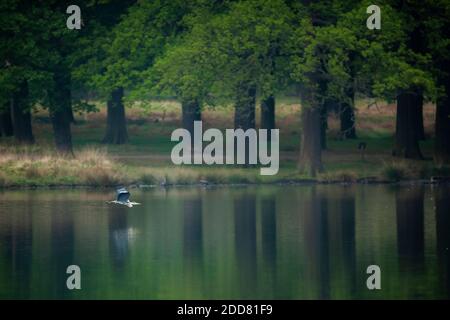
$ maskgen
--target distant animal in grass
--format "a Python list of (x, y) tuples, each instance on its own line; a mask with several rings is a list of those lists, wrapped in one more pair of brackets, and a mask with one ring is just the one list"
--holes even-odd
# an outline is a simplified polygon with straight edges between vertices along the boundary
[(360, 151), (360, 156), (363, 161), (365, 158), (365, 152), (367, 147), (367, 143), (363, 141), (361, 142), (360, 142), (358, 146), (358, 150)]
[(125, 188), (121, 188), (117, 190), (116, 191), (117, 195), (116, 200), (111, 201), (107, 202), (110, 203), (124, 205), (131, 208), (132, 207), (136, 205), (140, 205), (140, 203), (135, 202), (131, 202), (129, 199), (131, 195), (129, 191), (128, 192)]

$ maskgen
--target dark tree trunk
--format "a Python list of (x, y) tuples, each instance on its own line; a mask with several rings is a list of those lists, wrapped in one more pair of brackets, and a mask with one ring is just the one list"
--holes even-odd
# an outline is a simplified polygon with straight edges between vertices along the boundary
[(191, 135), (192, 137), (194, 133), (194, 121), (200, 121), (201, 119), (201, 110), (200, 105), (197, 100), (194, 100), (190, 101), (183, 101), (182, 104), (182, 122), (183, 128), (189, 131)]
[(124, 144), (128, 142), (128, 135), (126, 121), (125, 110), (122, 99), (123, 99), (123, 88), (117, 88), (112, 92), (110, 97), (107, 102), (107, 124), (106, 133), (102, 141), (103, 143), (114, 144)]
[(353, 88), (348, 88), (346, 91), (346, 95), (347, 101), (342, 102), (340, 105), (340, 127), (341, 137), (344, 139), (356, 139), (355, 119), (354, 106), (354, 92)]
[(393, 155), (398, 157), (416, 159), (423, 159), (423, 157), (419, 145), (419, 133), (417, 123), (417, 106), (421, 100), (421, 96), (416, 93), (408, 92), (403, 92), (397, 98), (397, 112), (396, 123), (395, 144), (393, 152)]
[(321, 124), (320, 107), (313, 102), (311, 104), (311, 99), (304, 91), (302, 94), (302, 112), (301, 119), (302, 131), (299, 162), (298, 165), (299, 170), (305, 172), (314, 177), (318, 172), (322, 171), (321, 149), (322, 151), (321, 142)]
[[(234, 122), (235, 129), (242, 129), (245, 131), (251, 128), (255, 128), (255, 124), (256, 90), (254, 86), (243, 83), (237, 88), (237, 97), (235, 105), (235, 109)], [(250, 148), (248, 142), (245, 145), (245, 165), (250, 165)], [(237, 147), (235, 144), (235, 158), (237, 155)]]
[(53, 76), (55, 85), (54, 89), (50, 94), (50, 109), (49, 111), (53, 129), (55, 144), (57, 151), (64, 154), (73, 155), (71, 127), (72, 101), (71, 103), (71, 79), (69, 71), (64, 69), (59, 70), (56, 70)]
[(2, 112), (1, 110), (0, 117), (0, 136), (10, 137), (14, 134), (12, 121), (11, 116), (10, 103), (9, 101), (3, 110)]
[(329, 102), (325, 102), (322, 106), (320, 110), (321, 131), (321, 149), (323, 150), (327, 149), (327, 142), (328, 118), (328, 110)]
[(71, 106), (69, 110), (68, 111), (68, 116), (71, 123), (72, 124), (76, 124), (75, 118), (72, 106)]
[(26, 81), (25, 81), (20, 84), (19, 88), (13, 95), (10, 105), (11, 116), (14, 133), (14, 136), (17, 142), (22, 143), (30, 144), (34, 143), (34, 138), (32, 130), (31, 119), (31, 115), (28, 97), (29, 96), (28, 85)]
[(436, 107), (435, 132), (434, 160), (439, 167), (446, 164), (450, 164), (450, 78), (446, 79), (445, 90), (445, 95), (441, 97), (437, 100)]
[(271, 129), (275, 129), (275, 98), (273, 95), (262, 101), (261, 106), (261, 128), (263, 129), (267, 129), (268, 131), (267, 135), (268, 141), (271, 141)]
[(425, 140), (424, 120), (423, 117), (423, 95), (420, 95), (417, 99), (417, 103), (415, 108), (416, 114), (416, 122), (418, 135), (418, 139), (421, 140)]
[(256, 90), (253, 86), (243, 83), (238, 87), (237, 99), (235, 106), (234, 124), (236, 129), (240, 128), (244, 130), (251, 128), (255, 128), (255, 110)]
[[(301, 123), (302, 129), (302, 133), (300, 145), (300, 155), (298, 163), (298, 169), (314, 177), (318, 172), (322, 171), (321, 121), (320, 110), (322, 107), (316, 98), (317, 94), (309, 88), (302, 88), (301, 92), (302, 106)], [(322, 85), (319, 90), (323, 89)]]

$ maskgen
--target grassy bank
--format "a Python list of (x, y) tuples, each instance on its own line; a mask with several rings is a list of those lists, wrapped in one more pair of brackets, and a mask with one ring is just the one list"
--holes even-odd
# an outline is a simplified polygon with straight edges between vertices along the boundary
[[(0, 138), (0, 187), (59, 186), (112, 186), (133, 184), (156, 185), (187, 184), (281, 183), (309, 181), (313, 180), (320, 182), (395, 181), (425, 179), (438, 175), (449, 176), (449, 168), (435, 168), (431, 160), (432, 140), (428, 139), (420, 143), (422, 150), (428, 161), (411, 161), (395, 159), (390, 155), (395, 127), (395, 105), (381, 104), (376, 108), (367, 109), (367, 101), (359, 101), (356, 113), (358, 140), (339, 140), (339, 120), (337, 115), (331, 114), (328, 120), (329, 124), (327, 149), (323, 151), (324, 172), (313, 178), (297, 172), (296, 165), (298, 154), (300, 130), (300, 107), (295, 99), (277, 100), (277, 125), (280, 129), (280, 170), (276, 176), (261, 176), (258, 168), (244, 168), (236, 166), (175, 166), (170, 163), (170, 152), (173, 146), (170, 137), (172, 131), (181, 126), (180, 107), (176, 102), (168, 101), (150, 103), (144, 108), (135, 106), (127, 109), (130, 144), (106, 146), (99, 143), (105, 130), (105, 105), (98, 104), (99, 112), (76, 116), (76, 123), (73, 127), (75, 157), (62, 157), (54, 153), (50, 121), (46, 112), (38, 111), (33, 115), (33, 128), (37, 141), (36, 145), (31, 147), (17, 147), (11, 138)], [(204, 127), (233, 128), (232, 107), (217, 107), (203, 111)], [(434, 106), (426, 105), (424, 111), (425, 128), (428, 138), (432, 136)], [(361, 158), (357, 146), (363, 140), (367, 145), (365, 157)]]
[(348, 183), (357, 182), (394, 182), (406, 180), (430, 179), (430, 177), (438, 175), (449, 175), (450, 170), (444, 168), (438, 169), (427, 163), (405, 161), (385, 162), (378, 170), (368, 173), (363, 166), (351, 169), (329, 168), (314, 178), (309, 177), (298, 172), (293, 166), (282, 167), (276, 176), (261, 176), (258, 168), (190, 166), (146, 166), (127, 164), (115, 159), (107, 153), (106, 149), (90, 148), (81, 149), (77, 152), (75, 157), (62, 157), (50, 151), (37, 148), (8, 148), (2, 147), (0, 161), (0, 187), (78, 186), (109, 187), (134, 184), (143, 185), (173, 185), (196, 184), (247, 184), (316, 182), (327, 183), (344, 182)]

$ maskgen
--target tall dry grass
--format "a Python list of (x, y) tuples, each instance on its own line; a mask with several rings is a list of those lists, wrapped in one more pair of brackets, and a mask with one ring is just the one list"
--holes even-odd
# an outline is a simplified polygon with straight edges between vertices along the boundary
[(113, 161), (108, 155), (105, 149), (93, 148), (86, 148), (76, 152), (75, 157), (67, 156), (63, 156), (54, 152), (34, 147), (8, 147), (0, 146), (0, 186), (5, 186), (17, 184), (22, 185), (54, 185), (69, 184), (96, 186), (111, 186), (127, 182), (127, 178), (124, 167)]

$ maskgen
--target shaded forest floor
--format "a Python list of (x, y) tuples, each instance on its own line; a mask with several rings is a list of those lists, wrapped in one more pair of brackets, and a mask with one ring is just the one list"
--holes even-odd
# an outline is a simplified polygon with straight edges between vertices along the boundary
[[(276, 124), (280, 131), (280, 170), (276, 176), (261, 176), (258, 168), (244, 168), (229, 166), (176, 166), (171, 163), (170, 153), (174, 144), (169, 140), (173, 129), (181, 127), (180, 105), (171, 101), (155, 101), (143, 106), (134, 106), (127, 109), (128, 129), (130, 141), (127, 145), (104, 145), (100, 143), (105, 130), (105, 105), (98, 104), (98, 112), (76, 116), (76, 124), (72, 127), (75, 159), (63, 159), (54, 153), (51, 125), (47, 113), (39, 110), (33, 115), (33, 128), (37, 145), (30, 147), (17, 147), (11, 138), (0, 138), (0, 186), (49, 186), (72, 185), (111, 186), (121, 184), (144, 184), (149, 185), (170, 184), (221, 183), (264, 183), (312, 181), (311, 177), (298, 172), (296, 168), (300, 137), (300, 107), (295, 99), (286, 98), (277, 101), (276, 114)], [(434, 168), (432, 161), (434, 105), (426, 105), (424, 109), (424, 122), (427, 139), (420, 144), (427, 161), (400, 160), (391, 156), (395, 126), (395, 105), (382, 103), (368, 107), (369, 101), (361, 100), (357, 102), (356, 120), (357, 140), (343, 140), (339, 138), (339, 116), (331, 112), (328, 119), (329, 126), (326, 149), (323, 153), (324, 172), (318, 175), (314, 180), (322, 182), (391, 181), (411, 179), (428, 179), (433, 175), (448, 174), (448, 170)], [(230, 106), (211, 108), (203, 112), (204, 130), (213, 127), (223, 129), (233, 127), (233, 110)], [(363, 160), (357, 146), (363, 140), (368, 146)]]

